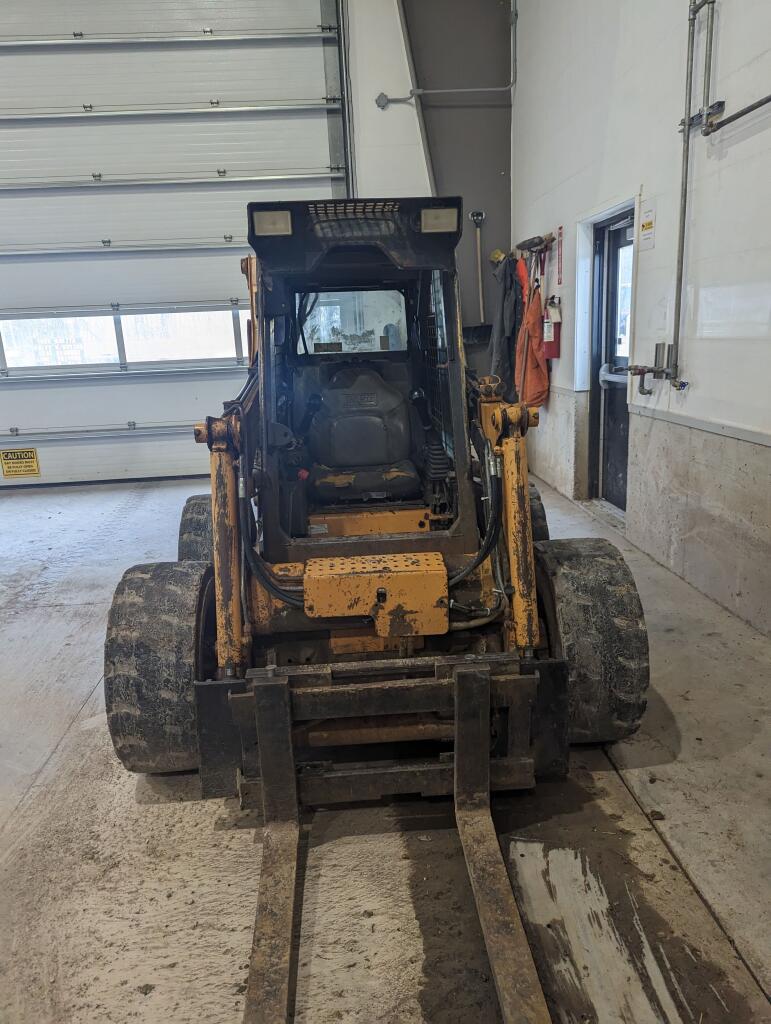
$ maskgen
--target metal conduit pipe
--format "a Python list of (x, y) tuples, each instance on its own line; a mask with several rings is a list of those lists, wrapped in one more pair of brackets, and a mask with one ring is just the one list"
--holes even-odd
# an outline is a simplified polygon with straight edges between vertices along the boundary
[(722, 128), (763, 107), (771, 102), (771, 94), (770, 94), (744, 107), (730, 115), (719, 120), (713, 121), (703, 130), (703, 134), (710, 135), (718, 131)]
[(715, 0), (709, 0), (707, 16), (708, 18), (705, 45), (705, 60), (703, 82), (702, 119), (702, 135), (708, 135), (708, 112), (710, 104), (709, 96), (710, 96), (714, 25)]
[[(687, 54), (684, 111), (682, 126), (683, 140), (677, 251), (673, 334), (671, 356), (669, 361), (671, 382), (674, 387), (680, 387), (679, 374), (679, 349), (681, 325), (685, 243), (692, 118), (691, 114), (693, 81), (696, 17), (699, 11), (705, 4), (710, 6), (710, 25), (714, 25), (713, 12), (715, 0), (700, 0), (689, 4)], [(709, 86), (705, 69), (705, 105), (703, 113), (706, 117), (707, 94)], [(707, 56), (711, 59), (711, 38), (707, 46)]]

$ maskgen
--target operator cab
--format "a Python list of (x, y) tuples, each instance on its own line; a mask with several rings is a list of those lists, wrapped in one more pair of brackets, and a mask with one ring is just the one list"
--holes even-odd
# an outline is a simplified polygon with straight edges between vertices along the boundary
[[(270, 283), (264, 291), (265, 326), (257, 345), (264, 353), (265, 436), (256, 471), (263, 470), (264, 516), (271, 517), (271, 503), (281, 531), (289, 538), (368, 535), (377, 532), (418, 532), (434, 533), (451, 530), (460, 516), (459, 475), (468, 478), (468, 444), (465, 430), (464, 381), (458, 334), (454, 249), (459, 236), (460, 202), (442, 199), (445, 231), (423, 231), (420, 204), (431, 209), (432, 200), (287, 203), (285, 234), (259, 234), (262, 213), (279, 214), (273, 204), (250, 204), (250, 240), (259, 259), (260, 279)], [(370, 513), (385, 514), (376, 529)], [(267, 496), (276, 480), (278, 493)]]

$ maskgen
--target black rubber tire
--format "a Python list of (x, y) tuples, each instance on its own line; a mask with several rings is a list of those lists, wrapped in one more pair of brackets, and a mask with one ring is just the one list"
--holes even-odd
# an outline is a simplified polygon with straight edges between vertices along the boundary
[(642, 606), (633, 577), (620, 551), (608, 541), (600, 538), (541, 541), (535, 547), (537, 580), (553, 656), (567, 659), (569, 667), (570, 740), (574, 743), (614, 742), (637, 731), (646, 706), (646, 693), (649, 683), (648, 639)]
[(104, 690), (108, 724), (116, 754), (126, 768), (132, 772), (157, 773), (185, 771), (199, 768), (193, 681), (212, 677), (214, 666), (214, 612), (212, 567), (207, 563), (189, 561), (138, 565), (128, 570), (118, 584), (109, 613), (105, 645)]
[(178, 561), (194, 561), (213, 562), (213, 537), (211, 503), (211, 494), (199, 494), (188, 497), (182, 512), (179, 530)]
[(547, 541), (550, 539), (549, 529), (545, 509), (538, 489), (531, 483), (529, 487), (532, 533), (534, 542)]

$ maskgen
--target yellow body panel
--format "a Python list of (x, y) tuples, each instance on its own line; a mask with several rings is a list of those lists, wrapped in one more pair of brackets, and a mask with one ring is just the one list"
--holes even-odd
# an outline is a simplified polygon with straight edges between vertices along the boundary
[(317, 535), (338, 537), (395, 534), (428, 531), (430, 511), (426, 508), (405, 508), (312, 514), (308, 517), (309, 535)]
[(424, 553), (366, 556), (350, 558), (327, 558), (311, 559), (306, 563), (304, 579), (305, 611), (310, 618), (372, 617), (377, 635), (381, 637), (435, 635), (448, 632), (448, 587), (447, 572), (441, 555), (437, 552)]
[[(265, 634), (271, 631), (271, 620), (273, 616), (286, 609), (286, 605), (272, 596), (265, 588), (257, 577), (251, 576), (250, 581), (251, 606), (254, 632), (258, 634)], [(276, 563), (271, 566), (273, 574), (286, 586), (296, 585), (302, 582), (304, 563), (297, 563)]]
[[(329, 649), (336, 655), (360, 655), (392, 651), (401, 652), (406, 645), (412, 650), (423, 648), (423, 637), (414, 637), (407, 640), (399, 637), (390, 638), (373, 635), (365, 630), (344, 632), (332, 632), (329, 639)], [(408, 651), (402, 656), (407, 656)]]

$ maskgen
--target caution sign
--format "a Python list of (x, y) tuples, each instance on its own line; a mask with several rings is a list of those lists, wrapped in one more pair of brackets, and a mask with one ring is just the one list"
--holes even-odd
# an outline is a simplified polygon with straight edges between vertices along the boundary
[(40, 472), (37, 449), (32, 448), (12, 449), (0, 450), (0, 462), (3, 478), (18, 477), (40, 476)]

